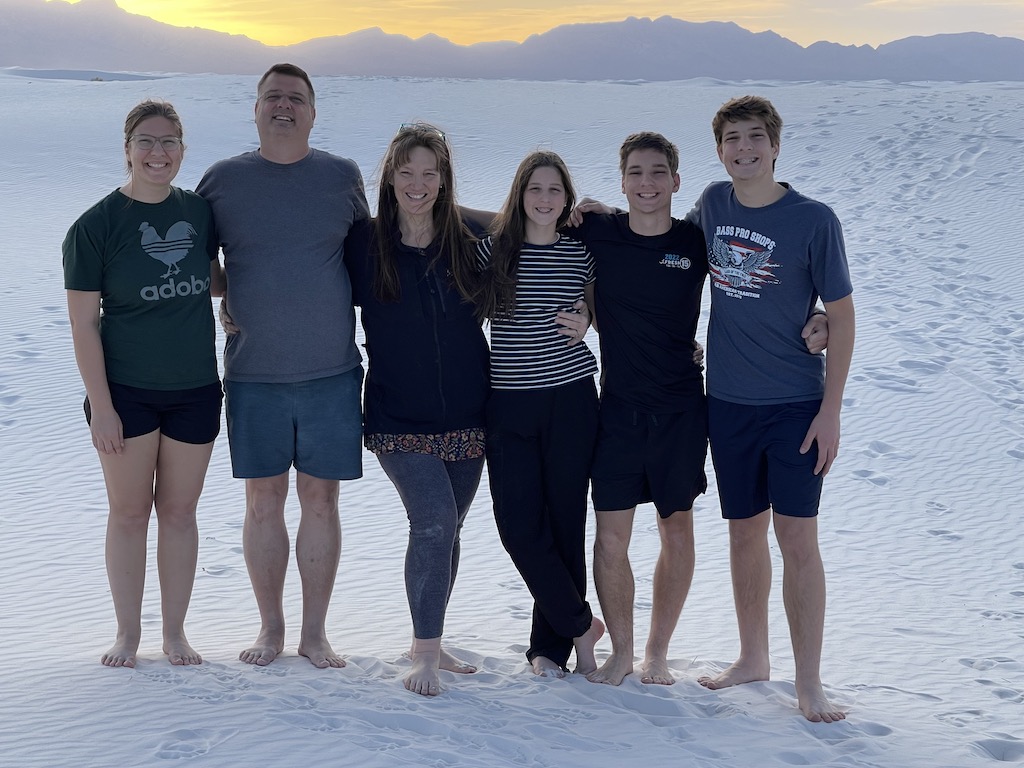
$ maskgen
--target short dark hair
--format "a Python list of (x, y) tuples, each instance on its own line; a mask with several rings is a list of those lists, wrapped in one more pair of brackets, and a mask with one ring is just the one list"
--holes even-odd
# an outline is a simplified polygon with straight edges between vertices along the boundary
[(625, 175), (628, 158), (631, 153), (638, 150), (651, 149), (664, 154), (668, 163), (670, 172), (674, 174), (678, 171), (679, 161), (679, 153), (677, 147), (660, 133), (646, 131), (629, 135), (624, 141), (620, 148), (620, 171), (623, 176)]
[(273, 74), (280, 74), (288, 76), (296, 77), (304, 81), (308, 88), (309, 94), (310, 105), (315, 107), (315, 94), (313, 86), (307, 73), (301, 68), (296, 65), (289, 63), (278, 63), (271, 66), (263, 75), (259, 81), (257, 87), (257, 94), (259, 95), (261, 89), (268, 78)]
[(712, 120), (712, 124), (716, 145), (721, 145), (727, 123), (753, 119), (763, 124), (772, 146), (779, 146), (783, 124), (782, 118), (769, 100), (763, 97), (751, 95), (747, 95), (729, 100), (719, 109)]

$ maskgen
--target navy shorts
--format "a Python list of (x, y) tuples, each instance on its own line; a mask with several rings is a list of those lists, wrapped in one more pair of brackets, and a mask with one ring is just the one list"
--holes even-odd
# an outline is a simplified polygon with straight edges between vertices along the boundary
[[(121, 421), (123, 438), (128, 439), (141, 436), (159, 430), (161, 434), (180, 442), (191, 444), (205, 444), (214, 441), (220, 431), (223, 394), (220, 381), (202, 387), (182, 390), (156, 390), (132, 387), (111, 382), (108, 385), (114, 409)], [(88, 396), (83, 405), (87, 422), (91, 424), (92, 412)]]
[(342, 374), (295, 383), (272, 383), (225, 381), (228, 434), (233, 476), (237, 478), (259, 478), (276, 476), (288, 472), (292, 465), (299, 471), (317, 478), (331, 480), (347, 480), (362, 477), (362, 432), (361, 395), (363, 368), (358, 366)]
[(708, 397), (709, 430), (711, 450), (723, 515), (727, 519), (748, 519), (770, 508), (780, 515), (809, 518), (817, 515), (823, 478), (813, 473), (818, 458), (816, 444), (803, 456), (799, 451), (810, 425), (820, 408), (821, 400), (760, 406), (743, 405)]
[(640, 412), (608, 396), (601, 399), (599, 429), (592, 469), (592, 496), (595, 511), (629, 510), (639, 504), (653, 501), (661, 518), (668, 518), (673, 512), (691, 510), (697, 496), (706, 491), (707, 483), (704, 467), (707, 454), (707, 414), (705, 397), (694, 397), (694, 409), (682, 413), (654, 414)]

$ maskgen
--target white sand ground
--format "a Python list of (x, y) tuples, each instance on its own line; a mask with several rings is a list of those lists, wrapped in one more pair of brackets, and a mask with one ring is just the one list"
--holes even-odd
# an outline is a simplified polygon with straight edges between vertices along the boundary
[[(315, 145), (357, 159), (368, 178), (400, 123), (425, 118), (443, 125), (455, 149), (462, 201), (482, 208), (500, 204), (521, 155), (541, 145), (564, 154), (583, 192), (619, 203), (616, 147), (632, 130), (657, 129), (678, 142), (684, 159), (676, 210), (681, 216), (706, 182), (723, 176), (714, 155), (709, 118), (724, 99), (750, 91), (772, 97), (787, 120), (778, 177), (833, 205), (845, 224), (859, 318), (859, 340), (845, 408), (843, 451), (826, 484), (820, 533), (831, 588), (823, 673), (829, 696), (850, 710), (844, 724), (810, 725), (795, 710), (792, 657), (777, 583), (772, 613), (773, 681), (719, 692), (705, 691), (695, 678), (728, 665), (738, 651), (727, 568), (727, 538), (713, 489), (697, 503), (698, 571), (669, 656), (680, 681), (672, 687), (644, 687), (632, 676), (616, 689), (578, 679), (537, 680), (524, 663), (531, 600), (499, 543), (483, 489), (465, 528), (463, 565), (446, 623), (448, 643), (482, 668), (470, 678), (443, 674), (449, 691), (432, 701), (405, 692), (401, 683), (410, 630), (401, 574), (406, 524), (397, 496), (369, 454), (363, 480), (343, 485), (344, 552), (329, 622), (330, 636), (349, 661), (344, 670), (317, 670), (296, 654), (294, 633), (285, 655), (266, 669), (241, 664), (236, 653), (253, 638), (258, 621), (240, 548), (243, 486), (229, 476), (226, 435), (218, 441), (200, 507), (201, 551), (188, 634), (207, 661), (198, 668), (172, 668), (161, 654), (154, 562), (146, 596), (144, 637), (137, 669), (106, 669), (97, 662), (115, 629), (103, 568), (104, 490), (81, 411), (83, 391), (72, 356), (60, 265), (60, 241), (73, 218), (121, 181), (120, 128), (127, 109), (146, 96), (173, 100), (185, 120), (188, 150), (178, 183), (191, 189), (212, 161), (255, 146), (252, 106), (255, 78), (193, 77), (107, 82), (0, 75), (0, 505), (0, 763), (6, 766), (151, 766), (156, 765), (461, 766), (977, 766), (1024, 762), (1024, 550), (1021, 513), (1024, 461), (1024, 200), (1021, 84), (742, 83), (611, 84), (319, 79)], [(639, 653), (649, 620), (651, 571), (657, 547), (653, 508), (639, 512), (634, 539)], [(285, 593), (292, 627), (299, 626), (299, 591), (294, 571)]]

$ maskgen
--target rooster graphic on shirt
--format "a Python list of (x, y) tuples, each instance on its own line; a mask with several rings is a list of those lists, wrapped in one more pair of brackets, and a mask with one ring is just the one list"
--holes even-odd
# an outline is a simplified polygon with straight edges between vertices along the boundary
[(178, 221), (170, 226), (162, 239), (158, 233), (148, 222), (142, 222), (139, 228), (141, 234), (141, 245), (144, 251), (151, 257), (167, 266), (167, 271), (161, 276), (161, 280), (181, 272), (178, 262), (187, 256), (193, 245), (193, 240), (197, 234), (192, 225), (185, 221)]

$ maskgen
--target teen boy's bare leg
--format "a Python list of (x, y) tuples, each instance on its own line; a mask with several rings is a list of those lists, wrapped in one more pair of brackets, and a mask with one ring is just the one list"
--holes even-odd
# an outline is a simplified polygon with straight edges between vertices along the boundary
[(246, 515), (243, 530), (243, 548), (246, 564), (261, 617), (261, 629), (254, 644), (240, 653), (239, 658), (246, 663), (264, 666), (272, 662), (284, 648), (285, 624), (283, 604), (283, 591), (290, 549), (290, 541), (284, 518), (284, 508), (289, 486), (289, 474), (285, 472), (274, 477), (246, 479)]
[(645, 658), (641, 668), (641, 683), (671, 685), (676, 681), (669, 671), (667, 659), (668, 647), (676, 627), (691, 584), (694, 571), (695, 554), (692, 509), (676, 512), (667, 518), (658, 517), (658, 525), (661, 542), (661, 549), (654, 573), (651, 629), (645, 652)]
[(635, 591), (634, 579), (628, 556), (628, 551), (636, 507), (628, 510), (612, 511), (600, 511), (596, 513), (597, 525), (594, 560), (594, 579), (605, 622), (612, 641), (612, 653), (603, 664), (586, 676), (591, 682), (619, 685), (625, 676), (633, 672), (633, 610)]
[(718, 689), (749, 682), (767, 680), (771, 674), (768, 646), (768, 600), (771, 586), (772, 570), (767, 538), (768, 527), (771, 517), (767, 510), (751, 518), (729, 521), (730, 547), (730, 562), (740, 642), (740, 656), (732, 665), (718, 675), (701, 677), (698, 681), (707, 688)]
[(817, 518), (800, 518), (775, 515), (774, 524), (784, 563), (783, 592), (796, 666), (796, 686), (799, 707), (809, 721), (830, 723), (845, 719), (845, 713), (831, 704), (825, 697), (820, 679), (820, 666), (826, 598), (826, 582), (818, 545)]
[(338, 506), (339, 481), (317, 478), (298, 471), (296, 484), (301, 512), (301, 517), (296, 542), (296, 558), (302, 584), (303, 604), (303, 620), (298, 652), (309, 659), (314, 666), (321, 668), (345, 666), (345, 662), (333, 649), (326, 638), (325, 621), (340, 559), (341, 535)]

